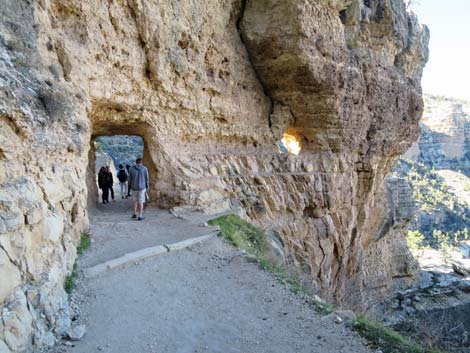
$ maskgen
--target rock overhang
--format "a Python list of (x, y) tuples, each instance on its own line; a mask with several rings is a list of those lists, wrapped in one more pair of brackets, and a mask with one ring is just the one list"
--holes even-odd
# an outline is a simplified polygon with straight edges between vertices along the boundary
[[(4, 9), (5, 19), (31, 31), (15, 31), (3, 23), (4, 36), (28, 44), (27, 49), (2, 47), (2, 80), (7, 81), (3, 104), (1, 139), (12, 135), (7, 152), (0, 153), (2, 190), (6, 190), (6, 182), (18, 185), (26, 174), (41, 192), (44, 218), (50, 210), (64, 221), (60, 247), (15, 242), (27, 230), (41, 238), (46, 228), (28, 224), (2, 232), (1, 244), (25, 280), (3, 302), (23, 309), (21, 295), (28, 287), (28, 271), (37, 269), (47, 277), (46, 263), (52, 263), (50, 280), (34, 286), (50, 294), (28, 307), (39, 328), (24, 327), (24, 338), (35, 335), (40, 339), (47, 330), (39, 314), (47, 307), (51, 307), (46, 316), (51, 323), (63, 302), (60, 282), (73, 264), (78, 236), (86, 226), (86, 169), (92, 136), (130, 132), (144, 137), (149, 158), (159, 176), (153, 186), (163, 206), (184, 205), (208, 211), (229, 207), (242, 207), (253, 222), (273, 228), (282, 238), (290, 267), (300, 268), (305, 280), (326, 298), (362, 308), (380, 285), (385, 288), (399, 269), (393, 265), (393, 248), (401, 248), (400, 234), (392, 232), (377, 242), (376, 235), (383, 226), (385, 214), (383, 181), (393, 161), (417, 136), (422, 105), (420, 83), (421, 70), (427, 58), (427, 33), (399, 2), (357, 1), (254, 1), (202, 2), (198, 8), (170, 0), (116, 3), (43, 0), (18, 8), (16, 1), (8, 1)], [(302, 149), (299, 155), (280, 155), (275, 144), (286, 130), (301, 139)], [(21, 99), (17, 86), (27, 93), (33, 81), (41, 82), (47, 94)], [(47, 185), (52, 185), (72, 191), (49, 198)], [(34, 268), (26, 268), (30, 256), (35, 257)], [(38, 249), (46, 248), (52, 252), (45, 258)], [(14, 212), (8, 204), (2, 203), (2, 211)], [(13, 352), (18, 349), (0, 333)], [(22, 57), (31, 58), (31, 64), (20, 61)]]

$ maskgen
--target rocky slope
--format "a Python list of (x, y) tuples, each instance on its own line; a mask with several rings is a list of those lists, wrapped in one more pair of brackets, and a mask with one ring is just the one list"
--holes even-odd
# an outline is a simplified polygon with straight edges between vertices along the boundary
[[(428, 33), (406, 9), (402, 0), (314, 0), (230, 0), (226, 1), (122, 0), (41, 0), (27, 1), (5, 0), (0, 8), (0, 267), (2, 282), (0, 288), (0, 349), (6, 352), (21, 352), (52, 342), (70, 323), (63, 281), (75, 261), (78, 236), (87, 226), (87, 192), (93, 195), (94, 137), (105, 135), (137, 135), (143, 137), (145, 162), (150, 170), (153, 196), (162, 207), (191, 207), (214, 213), (240, 206), (253, 221), (274, 231), (283, 242), (289, 265), (303, 274), (306, 281), (328, 300), (363, 308), (371, 296), (383, 295), (394, 277), (413, 274), (393, 205), (386, 205), (385, 179), (396, 156), (404, 152), (417, 137), (422, 106), (420, 76), (427, 57)], [(276, 143), (287, 130), (303, 147), (299, 155), (279, 154)]]
[(410, 231), (415, 232), (418, 236), (422, 236), (423, 240), (419, 246), (430, 246), (437, 249), (444, 242), (455, 245), (464, 240), (469, 239), (470, 197), (469, 193), (470, 179), (460, 172), (449, 170), (436, 170), (421, 162), (415, 162), (408, 160), (401, 160), (394, 169), (394, 173), (408, 182), (413, 190), (409, 200), (415, 205), (414, 215), (409, 227)]

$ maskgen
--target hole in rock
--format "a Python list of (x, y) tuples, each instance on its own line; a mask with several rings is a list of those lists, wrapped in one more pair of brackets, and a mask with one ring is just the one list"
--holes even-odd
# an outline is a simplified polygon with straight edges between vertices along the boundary
[(282, 139), (278, 141), (277, 142), (277, 146), (280, 153), (282, 154), (291, 153), (289, 154), (299, 155), (300, 151), (301, 151), (302, 147), (301, 148), (300, 138), (293, 134), (285, 132)]
[(347, 16), (347, 10), (345, 9), (341, 11), (340, 10), (339, 15), (340, 19), (343, 24), (346, 24)]
[[(205, 227), (197, 227), (188, 231), (190, 225), (167, 210), (180, 206), (192, 206), (192, 194), (188, 191), (186, 181), (184, 173), (192, 167), (189, 163), (182, 165), (179, 153), (184, 156), (180, 149), (185, 148), (182, 138), (166, 134), (161, 123), (160, 116), (155, 116), (155, 120), (148, 121), (145, 106), (129, 106), (110, 101), (96, 101), (88, 115), (90, 131), (86, 176), (87, 202), (87, 212), (78, 212), (76, 219), (88, 215), (90, 242), (96, 242), (92, 252), (85, 253), (81, 259), (83, 268), (91, 267), (122, 256), (129, 253), (151, 247), (178, 242), (189, 238), (207, 234)], [(118, 177), (118, 164), (133, 165), (140, 156), (144, 165), (148, 171), (148, 198), (142, 193), (131, 191), (131, 197), (127, 198), (126, 189), (121, 195), (121, 187)], [(103, 191), (98, 189), (98, 172), (102, 166), (109, 166), (113, 180), (114, 202), (110, 191), (108, 195), (108, 203), (102, 204)], [(140, 203), (133, 202), (138, 199), (144, 201), (143, 222), (139, 222)], [(80, 211), (85, 211), (83, 202), (80, 202)]]

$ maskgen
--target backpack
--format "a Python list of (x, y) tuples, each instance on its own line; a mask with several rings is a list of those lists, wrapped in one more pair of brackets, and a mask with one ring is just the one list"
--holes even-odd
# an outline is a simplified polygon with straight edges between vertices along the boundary
[(118, 173), (118, 178), (121, 183), (123, 183), (127, 181), (127, 174), (125, 170), (124, 169), (120, 169)]

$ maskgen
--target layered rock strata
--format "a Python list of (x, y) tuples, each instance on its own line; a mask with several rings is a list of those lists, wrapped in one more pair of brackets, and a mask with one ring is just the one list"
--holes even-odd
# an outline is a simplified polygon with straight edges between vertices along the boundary
[(394, 168), (398, 175), (407, 176), (415, 186), (415, 198), (420, 210), (411, 225), (411, 229), (420, 231), (427, 239), (436, 241), (434, 233), (440, 231), (446, 234), (454, 243), (466, 238), (468, 223), (470, 198), (468, 187), (470, 172), (470, 103), (466, 101), (438, 96), (426, 95), (424, 100), (425, 106), (423, 117), (420, 122), (422, 133), (419, 140), (410, 148), (404, 156), (405, 161), (402, 161)]
[(442, 169), (448, 169), (458, 171), (462, 171), (465, 175), (470, 176), (470, 155), (468, 151), (470, 147), (470, 102), (461, 100), (429, 95), (425, 95), (425, 109), (423, 113), (423, 118), (420, 123), (422, 133), (420, 138), (406, 153), (404, 157), (413, 161), (417, 161), (423, 163), (431, 168)]
[[(422, 105), (420, 83), (421, 71), (427, 58), (428, 34), (401, 1), (275, 0), (182, 1), (162, 0), (47, 0), (27, 1), (5, 0), (0, 9), (0, 246), (0, 308), (0, 349), (19, 353), (54, 341), (54, 334), (62, 334), (70, 321), (63, 281), (75, 261), (78, 236), (87, 226), (87, 189), (93, 188), (94, 137), (121, 134), (142, 136), (144, 143), (144, 159), (150, 170), (152, 197), (163, 207), (187, 206), (213, 212), (240, 206), (251, 220), (277, 233), (286, 251), (288, 265), (301, 271), (308, 283), (327, 299), (361, 308), (367, 303), (367, 296), (387, 286), (395, 276), (409, 275), (408, 266), (394, 266), (396, 227), (388, 222), (391, 206), (386, 206), (384, 179), (395, 157), (404, 152), (417, 137)], [(299, 140), (302, 148), (300, 155), (279, 154), (276, 144), (286, 130)]]

